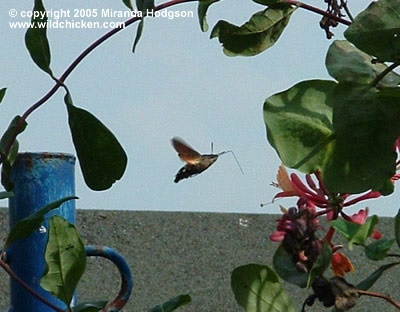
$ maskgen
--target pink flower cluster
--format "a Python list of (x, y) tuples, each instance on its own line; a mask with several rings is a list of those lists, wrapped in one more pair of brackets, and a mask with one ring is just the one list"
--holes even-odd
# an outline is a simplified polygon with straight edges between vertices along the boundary
[[(343, 275), (347, 272), (353, 271), (354, 269), (350, 261), (341, 253), (336, 251), (342, 246), (335, 246), (332, 242), (332, 238), (335, 230), (331, 226), (323, 239), (319, 239), (315, 234), (320, 227), (318, 218), (323, 215), (326, 215), (328, 221), (335, 220), (340, 216), (347, 221), (359, 224), (364, 224), (367, 219), (369, 211), (368, 208), (359, 210), (359, 212), (350, 216), (343, 211), (344, 208), (364, 200), (380, 197), (381, 193), (374, 191), (370, 191), (349, 200), (351, 194), (343, 193), (330, 193), (325, 187), (319, 172), (315, 172), (316, 182), (313, 180), (311, 175), (307, 174), (306, 179), (307, 185), (303, 183), (297, 175), (293, 173), (289, 176), (283, 166), (280, 166), (278, 173), (278, 182), (276, 185), (282, 189), (274, 198), (294, 196), (298, 197), (297, 207), (293, 207), (287, 210), (283, 209), (283, 217), (277, 220), (277, 230), (270, 235), (270, 239), (275, 242), (282, 242), (283, 247), (292, 257), (293, 262), (300, 271), (307, 272), (312, 266), (321, 251), (323, 241), (327, 241), (332, 248), (333, 254), (331, 261), (332, 268), (335, 275)], [(371, 237), (375, 239), (379, 239), (383, 236), (375, 229)], [(395, 176), (393, 180), (398, 179)]]

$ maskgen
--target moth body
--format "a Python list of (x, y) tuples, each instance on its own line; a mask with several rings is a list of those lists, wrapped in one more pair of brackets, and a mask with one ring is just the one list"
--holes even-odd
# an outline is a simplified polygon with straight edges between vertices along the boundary
[(181, 180), (199, 174), (207, 169), (218, 159), (218, 155), (212, 154), (208, 155), (201, 155), (198, 160), (197, 162), (189, 163), (188, 163), (180, 169), (176, 175), (174, 182), (177, 183)]

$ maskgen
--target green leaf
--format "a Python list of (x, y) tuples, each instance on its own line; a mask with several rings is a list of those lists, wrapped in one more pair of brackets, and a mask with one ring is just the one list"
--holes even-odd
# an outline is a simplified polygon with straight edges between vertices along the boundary
[(28, 29), (25, 35), (25, 43), (28, 50), (33, 60), (39, 68), (51, 75), (53, 74), (50, 68), (50, 51), (49, 44), (46, 33), (47, 31), (47, 26), (46, 24), (47, 20), (46, 11), (41, 0), (35, 0), (35, 4), (33, 9), (33, 13), (39, 12), (39, 16), (37, 17), (32, 16), (31, 22), (34, 26)]
[(105, 190), (111, 187), (113, 183), (121, 178), (126, 168), (127, 162), (127, 157), (122, 147), (116, 138), (95, 116), (83, 109), (76, 107), (72, 104), (72, 100), (68, 92), (64, 99), (67, 107), (69, 122), (72, 138), (77, 154), (81, 168), (86, 184), (93, 190)]
[(394, 185), (391, 179), (386, 179), (383, 183), (382, 187), (380, 187), (378, 191), (379, 191), (381, 195), (386, 196), (392, 194), (394, 191)]
[(148, 312), (168, 312), (176, 310), (178, 308), (190, 303), (191, 299), (190, 295), (186, 294), (185, 295), (181, 295), (173, 298), (162, 304), (156, 306), (150, 309)]
[(134, 9), (132, 5), (131, 0), (122, 0), (126, 7), (127, 7), (131, 10), (133, 11)]
[(2, 164), (1, 173), (1, 183), (5, 189), (6, 191), (10, 192), (12, 191), (14, 187), (14, 183), (12, 182), (10, 178), (11, 166), (8, 160), (6, 159), (5, 159)]
[[(2, 155), (5, 151), (6, 147), (12, 136), (15, 132), (16, 131), (17, 125), (21, 118), (22, 117), (18, 115), (13, 118), (13, 119), (7, 129), (3, 135), (0, 140), (0, 152)], [(17, 132), (17, 135), (23, 132), (28, 124), (24, 120)]]
[(395, 240), (393, 239), (389, 240), (383, 239), (379, 239), (381, 240), (375, 241), (365, 247), (365, 253), (368, 258), (375, 261), (383, 260), (387, 255), (388, 252), (393, 244)]
[(368, 8), (359, 14), (345, 32), (344, 34), (346, 38), (361, 50), (376, 57), (381, 61), (397, 62), (400, 61), (400, 1), (396, 0), (379, 0), (379, 1), (371, 3)]
[(40, 284), (42, 288), (49, 292), (69, 306), (75, 291), (77, 285), (85, 269), (86, 263), (86, 254), (84, 245), (74, 226), (62, 218), (55, 215), (49, 220), (49, 236), (45, 253), (46, 268), (44, 273), (40, 280)]
[(13, 166), (17, 158), (19, 149), (19, 144), (18, 140), (15, 140), (13, 144), (12, 144), (9, 152), (7, 156), (7, 162), (12, 166)]
[[(333, 133), (332, 117), (333, 103), (333, 93), (337, 84), (333, 81), (315, 80), (301, 82), (287, 90), (276, 94), (266, 99), (264, 106), (264, 120), (266, 125), (268, 141), (277, 152), (284, 165), (291, 168), (296, 167), (303, 172), (310, 173), (320, 168), (327, 153), (331, 145), (330, 138)], [(298, 166), (302, 161), (305, 164)], [(310, 158), (305, 162), (305, 158)]]
[(322, 176), (326, 186), (332, 192), (359, 193), (373, 189), (387, 194), (391, 191), (387, 186), (395, 172), (397, 155), (393, 148), (395, 141), (400, 135), (400, 106), (398, 102), (400, 91), (383, 90), (379, 91), (368, 86), (349, 83), (339, 83), (335, 91), (335, 103), (333, 111), (333, 125), (336, 139), (329, 155), (326, 156), (322, 169)]
[(308, 273), (300, 272), (296, 267), (292, 260), (292, 256), (288, 254), (288, 252), (283, 248), (281, 244), (275, 252), (273, 259), (273, 267), (276, 273), (284, 280), (288, 282), (296, 285), (302, 288), (307, 287), (308, 281)]
[(30, 235), (37, 229), (38, 229), (44, 220), (45, 214), (57, 208), (62, 205), (66, 201), (74, 199), (78, 199), (78, 197), (73, 196), (69, 196), (53, 202), (47, 205), (40, 209), (36, 212), (28, 217), (23, 219), (16, 223), (12, 230), (10, 232), (6, 241), (5, 245), (3, 249), (5, 250), (11, 243), (15, 241), (26, 237)]
[(0, 89), (0, 103), (1, 103), (6, 93), (7, 88), (4, 88)]
[(148, 10), (152, 10), (154, 7), (154, 0), (136, 0), (136, 3), (137, 9), (145, 14), (147, 11)]
[(273, 258), (273, 266), (276, 273), (283, 279), (288, 282), (296, 285), (302, 288), (309, 287), (317, 276), (321, 276), (325, 270), (329, 267), (332, 254), (330, 246), (326, 243), (324, 243), (321, 253), (316, 260), (313, 265), (309, 273), (300, 272), (296, 267), (292, 260), (292, 256), (285, 250), (281, 244), (276, 251)]
[(371, 287), (372, 287), (374, 283), (378, 280), (385, 271), (390, 268), (399, 264), (400, 264), (400, 262), (394, 262), (396, 263), (392, 263), (384, 265), (379, 268), (375, 271), (369, 276), (364, 280), (358, 284), (357, 284), (356, 288), (362, 290), (367, 290)]
[(12, 192), (6, 192), (2, 191), (4, 192), (0, 192), (0, 200), (3, 199), (9, 198), (14, 196), (14, 193)]
[[(368, 84), (372, 82), (377, 76), (387, 68), (387, 66), (381, 63), (373, 64), (372, 62), (373, 58), (355, 47), (345, 40), (335, 40), (331, 45), (328, 51), (325, 62), (329, 74), (339, 82), (352, 82)], [(383, 78), (380, 83), (380, 87), (396, 87), (400, 82), (400, 76), (392, 71)]]
[(144, 24), (144, 16), (146, 16), (148, 10), (153, 10), (154, 8), (154, 0), (136, 0), (136, 5), (138, 9), (138, 10), (142, 12), (142, 17), (138, 27), (132, 50), (132, 53), (134, 53), (137, 45), (142, 35)]
[(134, 53), (137, 45), (141, 37), (143, 31), (144, 23), (144, 19), (143, 17), (140, 21), (140, 22), (137, 29), (136, 35), (133, 46), (132, 51), (132, 53)]
[(19, 145), (18, 140), (15, 140), (11, 147), (7, 157), (6, 157), (4, 153), (5, 152), (1, 153), (3, 159), (3, 163), (1, 171), (1, 182), (4, 187), (7, 191), (12, 191), (14, 184), (11, 180), (10, 178), (11, 168), (13, 165), (18, 155)]
[(244, 56), (253, 56), (259, 54), (273, 45), (279, 38), (289, 21), (291, 14), (295, 11), (297, 7), (293, 8), (289, 5), (284, 4), (272, 7), (256, 13), (243, 25), (239, 27), (222, 20), (215, 25), (211, 33), (211, 38), (218, 37), (224, 48), (224, 53), (229, 56), (235, 56), (239, 55)]
[(370, 190), (380, 191), (382, 195), (388, 195), (393, 189), (391, 178), (395, 173), (397, 155), (393, 149), (394, 143), (400, 135), (400, 104), (400, 88), (392, 89), (378, 90), (367, 85), (362, 85), (351, 83), (339, 83), (316, 80), (299, 83), (288, 90), (269, 97), (264, 104), (264, 119), (267, 130), (267, 137), (270, 143), (275, 149), (284, 165), (309, 173), (320, 170), (327, 189), (332, 192), (349, 193), (359, 193)]
[(400, 247), (400, 208), (394, 219), (394, 226), (395, 238), (398, 246)]
[(344, 236), (348, 240), (349, 244), (349, 249), (352, 250), (353, 248), (353, 244), (363, 245), (367, 239), (373, 232), (375, 226), (379, 221), (378, 216), (374, 215), (369, 217), (363, 225), (351, 222), (341, 219), (331, 221), (329, 224)]
[[(96, 312), (100, 311), (105, 307), (108, 302), (109, 301), (96, 301), (94, 302), (90, 302), (82, 303), (77, 305), (72, 308), (72, 312)], [(69, 312), (69, 308), (65, 309), (65, 312)]]
[(208, 31), (209, 26), (208, 26), (206, 18), (206, 14), (208, 9), (210, 5), (216, 2), (221, 1), (219, 0), (200, 0), (198, 6), (198, 16), (201, 30), (204, 32)]
[(0, 140), (0, 153), (2, 160), (1, 178), (1, 182), (4, 187), (7, 191), (11, 191), (14, 185), (10, 180), (10, 172), (11, 168), (15, 161), (18, 154), (18, 149), (19, 145), (16, 139), (12, 145), (8, 154), (9, 155), (5, 155), (7, 145), (11, 140), (14, 133), (20, 134), (24, 131), (27, 125), (26, 121), (24, 121), (17, 131), (17, 124), (22, 118), (19, 116), (14, 117), (9, 126), (3, 135)]
[(307, 288), (309, 288), (314, 280), (317, 276), (321, 276), (330, 265), (330, 263), (332, 255), (332, 249), (327, 242), (324, 242), (323, 247), (321, 251), (321, 253), (316, 260), (308, 275)]
[(256, 264), (249, 264), (247, 265), (238, 267), (232, 272), (231, 279), (231, 286), (238, 304), (244, 308), (246, 312), (259, 312), (263, 311), (288, 312), (294, 312), (296, 311), (289, 297), (280, 284), (277, 274), (270, 268), (268, 266)]

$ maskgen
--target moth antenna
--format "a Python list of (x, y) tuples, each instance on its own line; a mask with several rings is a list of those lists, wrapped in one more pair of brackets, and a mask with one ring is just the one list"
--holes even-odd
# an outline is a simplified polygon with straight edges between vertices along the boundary
[(232, 150), (228, 150), (230, 151), (224, 151), (220, 153), (216, 154), (219, 156), (227, 153), (232, 153), (233, 156), (242, 174), (244, 175), (244, 172), (235, 154)]
[(211, 154), (213, 154), (213, 142), (211, 142)]

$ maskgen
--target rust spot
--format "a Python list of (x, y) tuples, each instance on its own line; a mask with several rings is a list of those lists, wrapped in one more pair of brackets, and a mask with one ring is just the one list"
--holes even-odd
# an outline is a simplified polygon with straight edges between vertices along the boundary
[(39, 154), (41, 158), (45, 161), (48, 161), (54, 159), (61, 159), (61, 160), (65, 159), (67, 155), (62, 153), (54, 153), (44, 152)]
[(27, 169), (32, 169), (33, 166), (32, 155), (27, 153), (25, 154), (21, 154), (24, 156), (22, 156), (25, 161)]
[(104, 311), (108, 311), (112, 309), (117, 308), (121, 309), (122, 308), (126, 305), (127, 301), (123, 299), (119, 298), (115, 298), (114, 301), (108, 304), (107, 305), (104, 309)]
[(25, 162), (28, 169), (32, 169), (33, 167), (33, 160), (36, 159), (40, 159), (45, 162), (47, 162), (55, 159), (66, 160), (72, 163), (73, 165), (75, 162), (75, 158), (73, 155), (64, 153), (59, 153), (45, 152), (33, 153), (27, 152), (25, 153), (21, 153), (17, 156), (20, 160)]

